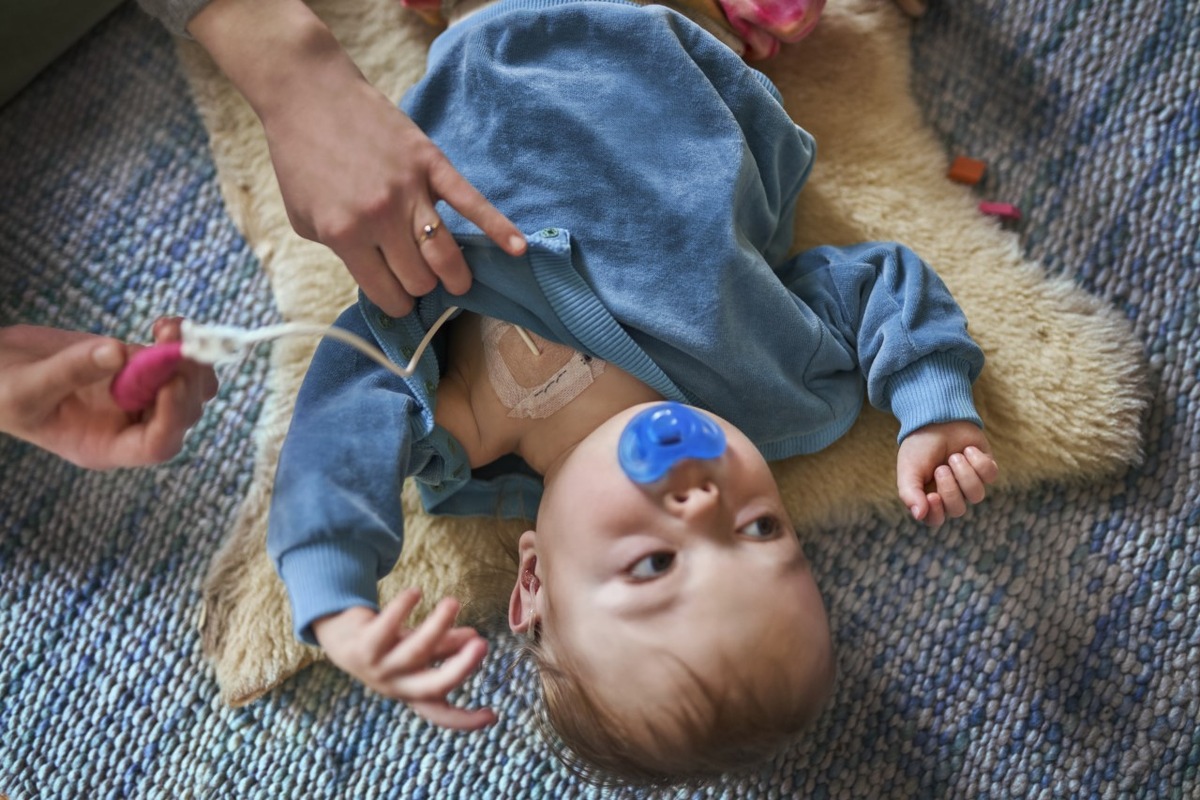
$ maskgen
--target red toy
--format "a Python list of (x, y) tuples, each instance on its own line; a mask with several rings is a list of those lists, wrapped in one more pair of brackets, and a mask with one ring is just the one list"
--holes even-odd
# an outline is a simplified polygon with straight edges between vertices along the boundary
[(948, 177), (954, 181), (970, 185), (975, 185), (981, 180), (986, 170), (986, 165), (983, 161), (963, 156), (956, 156), (948, 172)]

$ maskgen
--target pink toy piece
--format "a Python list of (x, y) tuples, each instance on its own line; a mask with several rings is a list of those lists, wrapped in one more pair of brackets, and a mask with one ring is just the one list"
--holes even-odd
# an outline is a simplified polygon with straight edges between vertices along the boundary
[(816, 25), (825, 5), (825, 0), (717, 0), (727, 20), (746, 47), (745, 57), (750, 60), (766, 59), (776, 55), (782, 42), (790, 43), (798, 41), (811, 33)]
[(1005, 203), (985, 201), (981, 201), (978, 207), (980, 212), (989, 215), (1015, 221), (1021, 219), (1021, 212), (1017, 207), (1011, 204)]
[(181, 342), (175, 341), (155, 345), (139, 350), (127, 362), (111, 383), (110, 392), (115, 402), (122, 410), (132, 413), (144, 410), (152, 405), (158, 392), (174, 375), (178, 366), (183, 359)]

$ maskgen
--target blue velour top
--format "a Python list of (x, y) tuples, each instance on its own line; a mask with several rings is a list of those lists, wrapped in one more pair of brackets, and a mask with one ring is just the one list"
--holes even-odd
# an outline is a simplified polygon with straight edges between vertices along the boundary
[[(429, 326), (451, 305), (505, 320), (608, 362), (635, 376), (666, 398), (708, 409), (740, 427), (769, 460), (817, 451), (843, 435), (858, 417), (863, 397), (901, 421), (900, 438), (930, 423), (965, 419), (981, 425), (970, 391), (984, 357), (967, 333), (965, 318), (937, 275), (909, 249), (891, 242), (816, 248), (789, 257), (796, 197), (813, 164), (814, 139), (789, 119), (771, 82), (699, 26), (673, 10), (612, 0), (504, 0), (449, 28), (431, 46), (427, 74), (400, 103), (464, 176), (528, 235), (528, 253), (509, 257), (445, 203), (438, 210), (473, 270), (474, 286), (459, 298), (437, 288), (404, 318), (389, 318), (363, 296), (337, 323), (378, 343), (391, 359), (404, 365)], [(461, 445), (434, 423), (434, 403), (446, 349), (439, 336), (413, 377), (404, 381), (335, 340), (321, 343), (304, 382), (279, 462), (269, 521), (268, 549), (289, 590), (297, 635), (312, 643), (311, 621), (352, 606), (377, 604), (376, 583), (394, 566), (404, 537), (399, 493), (405, 476), (415, 476), (426, 508), (435, 513), (534, 517), (541, 491), (540, 478), (514, 456), (471, 472)]]

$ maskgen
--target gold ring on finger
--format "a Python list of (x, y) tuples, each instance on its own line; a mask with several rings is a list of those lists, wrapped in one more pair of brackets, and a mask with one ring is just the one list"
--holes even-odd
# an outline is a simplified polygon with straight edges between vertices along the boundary
[(417, 240), (418, 245), (423, 244), (433, 238), (441, 228), (441, 221), (435, 221), (423, 226)]

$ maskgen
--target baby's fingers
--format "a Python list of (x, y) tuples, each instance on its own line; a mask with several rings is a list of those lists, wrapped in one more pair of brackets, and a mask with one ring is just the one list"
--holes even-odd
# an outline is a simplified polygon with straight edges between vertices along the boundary
[(370, 623), (368, 627), (369, 638), (373, 645), (371, 653), (371, 662), (378, 663), (384, 661), (405, 634), (404, 623), (421, 598), (421, 591), (416, 588), (408, 588), (397, 594), (379, 613)]
[(953, 518), (960, 517), (966, 512), (966, 501), (953, 469), (945, 464), (935, 470), (934, 477), (937, 493), (940, 497), (944, 506), (946, 515)]
[(418, 715), (432, 723), (448, 729), (469, 731), (479, 729), (494, 723), (497, 719), (495, 712), (487, 708), (467, 709), (451, 705), (444, 701), (419, 701), (408, 704)]
[(487, 641), (477, 636), (440, 664), (434, 667), (396, 677), (388, 681), (395, 691), (395, 696), (409, 701), (436, 700), (443, 699), (451, 691), (461, 685), (479, 665), (487, 653)]
[(929, 508), (926, 496), (925, 481), (917, 471), (907, 472), (901, 471), (898, 475), (897, 485), (899, 497), (916, 520), (928, 522), (928, 516)]
[(928, 512), (922, 521), (929, 527), (935, 529), (941, 526), (945, 522), (946, 516), (944, 507), (940, 496), (935, 493), (931, 493), (926, 496), (926, 501), (928, 505)]
[(974, 504), (981, 502), (986, 497), (986, 490), (982, 480), (971, 463), (963, 454), (955, 453), (950, 456), (948, 460), (959, 489), (967, 503)]
[(999, 468), (994, 457), (976, 447), (968, 446), (964, 451), (964, 455), (980, 479), (985, 484), (991, 484), (999, 477)]
[(380, 669), (383, 675), (389, 678), (394, 675), (411, 673), (423, 669), (436, 659), (439, 643), (452, 627), (459, 608), (458, 602), (452, 598), (444, 598), (419, 626), (390, 648), (390, 652), (381, 655)]
[(437, 659), (445, 659), (457, 652), (467, 643), (479, 635), (473, 627), (454, 627), (442, 637), (434, 648), (433, 657)]

